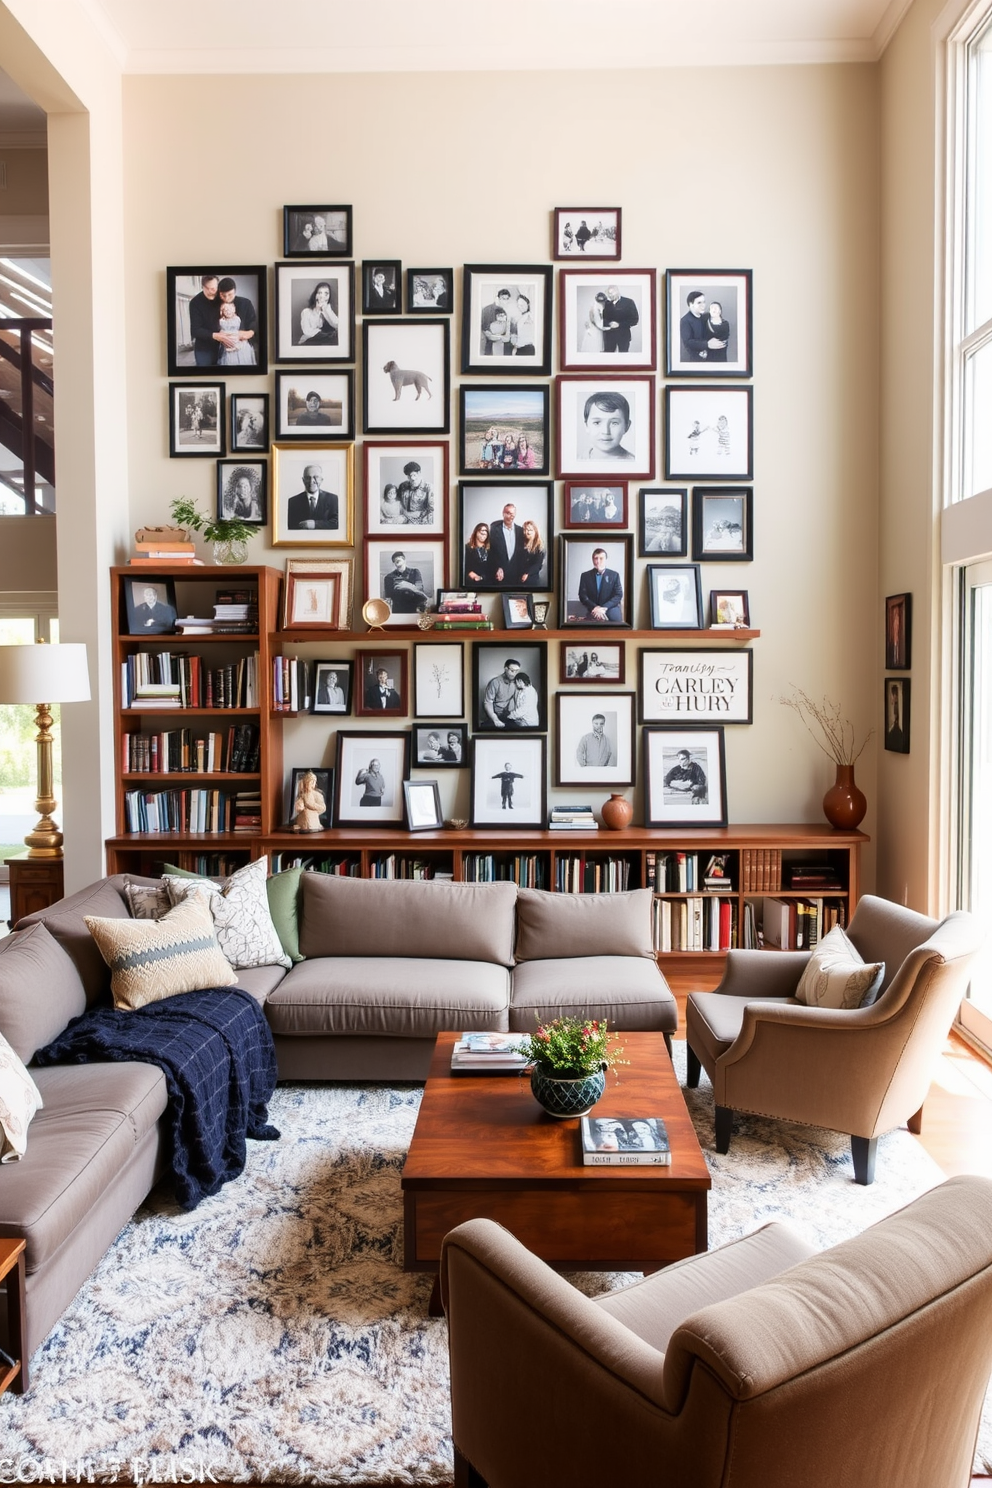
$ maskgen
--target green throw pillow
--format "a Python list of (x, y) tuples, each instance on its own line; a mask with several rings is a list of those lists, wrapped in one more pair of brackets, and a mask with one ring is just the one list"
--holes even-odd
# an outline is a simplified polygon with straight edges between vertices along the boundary
[(305, 959), (299, 949), (299, 904), (304, 868), (298, 867), (276, 873), (267, 879), (266, 887), (270, 914), (279, 939), (285, 952), (295, 964)]

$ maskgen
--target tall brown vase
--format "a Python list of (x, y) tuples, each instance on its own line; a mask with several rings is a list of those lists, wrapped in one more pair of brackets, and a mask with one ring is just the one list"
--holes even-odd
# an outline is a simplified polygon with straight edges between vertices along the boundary
[(836, 779), (834, 784), (825, 794), (823, 801), (823, 811), (830, 825), (839, 830), (852, 830), (858, 827), (867, 812), (867, 799), (856, 784), (854, 778), (854, 766), (837, 764), (836, 769)]

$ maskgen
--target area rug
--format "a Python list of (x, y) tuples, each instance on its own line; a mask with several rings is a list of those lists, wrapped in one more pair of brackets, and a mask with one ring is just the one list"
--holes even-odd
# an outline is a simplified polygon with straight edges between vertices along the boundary
[[(432, 1279), (403, 1273), (400, 1173), (419, 1104), (420, 1087), (280, 1087), (271, 1104), (271, 1118), (283, 1134), (279, 1143), (251, 1143), (245, 1175), (186, 1215), (159, 1189), (129, 1224), (33, 1360), (31, 1390), (0, 1402), (0, 1461), (5, 1481), (229, 1482), (443, 1485), (452, 1477), (445, 1321), (425, 1316)], [(704, 1078), (700, 1090), (686, 1093), (713, 1174), (709, 1243), (717, 1244), (781, 1215), (821, 1248), (853, 1234), (942, 1180), (940, 1170), (907, 1132), (894, 1132), (879, 1142), (876, 1183), (867, 1189), (853, 1184), (847, 1143), (829, 1132), (740, 1118), (728, 1156), (712, 1152), (712, 1094)], [(633, 1279), (586, 1275), (571, 1278), (589, 1293)], [(992, 1466), (992, 1421), (986, 1420), (980, 1461)], [(684, 1045), (676, 1045), (677, 1064), (684, 1071)]]

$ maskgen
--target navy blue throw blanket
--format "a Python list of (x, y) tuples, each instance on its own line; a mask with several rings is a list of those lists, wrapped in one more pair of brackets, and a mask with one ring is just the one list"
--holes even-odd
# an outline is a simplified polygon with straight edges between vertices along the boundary
[(247, 1137), (274, 1141), (281, 1134), (267, 1122), (267, 1104), (276, 1085), (276, 1060), (272, 1033), (259, 1003), (241, 989), (212, 989), (181, 994), (136, 1010), (96, 1008), (74, 1019), (54, 1041), (36, 1053), (33, 1063), (43, 1066), (105, 1062), (147, 1062), (163, 1069), (168, 1089), (167, 1130), (171, 1138), (171, 1164), (175, 1196), (182, 1209), (187, 1211), (245, 1169)]

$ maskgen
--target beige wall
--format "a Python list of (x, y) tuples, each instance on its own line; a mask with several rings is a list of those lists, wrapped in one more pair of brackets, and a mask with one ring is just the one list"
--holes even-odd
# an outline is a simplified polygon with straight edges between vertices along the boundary
[(0, 159), (6, 166), (6, 188), (0, 192), (0, 224), (7, 215), (48, 216), (47, 152), (43, 149), (23, 148), (1, 148)]
[(20, 593), (57, 590), (56, 525), (54, 519), (19, 516), (3, 518), (2, 535), (4, 540), (0, 546), (0, 593), (14, 591)]
[[(165, 265), (273, 262), (281, 256), (281, 207), (324, 197), (354, 205), (355, 257), (393, 256), (410, 265), (547, 261), (552, 207), (593, 198), (622, 205), (625, 266), (753, 268), (755, 278), (755, 562), (705, 566), (702, 584), (748, 587), (754, 625), (755, 725), (728, 729), (729, 804), (733, 822), (815, 820), (833, 769), (777, 700), (792, 682), (839, 700), (862, 733), (876, 720), (879, 683), (877, 605), (877, 137), (875, 68), (843, 66), (511, 76), (490, 82), (485, 75), (180, 78), (125, 78), (126, 309), (131, 526), (167, 519), (169, 499), (182, 493), (213, 502), (214, 463), (168, 459), (164, 305)], [(286, 726), (286, 765), (327, 759), (327, 728), (312, 719)], [(465, 808), (468, 784), (462, 772), (448, 772), (446, 811)], [(857, 771), (874, 808), (875, 743), (863, 755)], [(282, 566), (288, 550), (271, 553), (259, 540), (251, 557)], [(637, 575), (638, 617), (646, 625), (645, 577)], [(241, 377), (227, 385), (248, 391), (270, 383)], [(636, 686), (635, 646), (628, 646), (628, 685)]]

